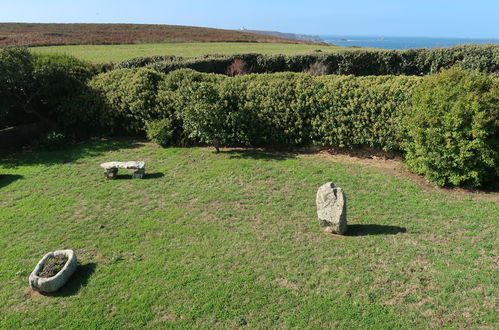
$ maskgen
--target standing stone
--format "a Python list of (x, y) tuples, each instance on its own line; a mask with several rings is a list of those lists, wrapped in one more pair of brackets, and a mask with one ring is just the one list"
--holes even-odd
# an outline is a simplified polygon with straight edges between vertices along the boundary
[(343, 190), (332, 182), (328, 182), (320, 187), (317, 192), (316, 200), (319, 223), (321, 227), (325, 232), (339, 234), (344, 234), (347, 229), (346, 204), (346, 198)]

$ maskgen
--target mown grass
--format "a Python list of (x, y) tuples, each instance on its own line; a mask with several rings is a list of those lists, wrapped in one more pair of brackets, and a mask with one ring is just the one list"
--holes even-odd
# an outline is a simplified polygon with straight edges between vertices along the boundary
[[(482, 327), (497, 328), (498, 269), (497, 264), (499, 195), (461, 194), (426, 188), (408, 178), (394, 175), (376, 163), (338, 157), (245, 150), (225, 150), (217, 155), (207, 148), (161, 148), (148, 143), (109, 141), (92, 141), (63, 151), (39, 152), (3, 157), (0, 169), (0, 328), (32, 327), (37, 328), (199, 327), (208, 328), (318, 327), (365, 328)], [(36, 263), (47, 251), (70, 247), (76, 251), (81, 264), (74, 277), (60, 293), (49, 296), (32, 294), (26, 279)], [(317, 187), (331, 179), (344, 188), (348, 199), (349, 233), (344, 237), (320, 233), (316, 218), (315, 195)], [(112, 160), (146, 160), (148, 178), (132, 180), (126, 171), (115, 181), (105, 181), (98, 163)]]
[(350, 48), (331, 46), (296, 44), (266, 43), (238, 43), (214, 42), (202, 43), (170, 43), (148, 44), (98, 45), (53, 46), (45, 47), (36, 47), (30, 48), (34, 53), (53, 54), (69, 54), (81, 59), (95, 63), (119, 62), (136, 57), (161, 55), (190, 56), (200, 56), (210, 54), (229, 54), (252, 53), (275, 54), (296, 54), (310, 52), (316, 50), (329, 51), (333, 51)]

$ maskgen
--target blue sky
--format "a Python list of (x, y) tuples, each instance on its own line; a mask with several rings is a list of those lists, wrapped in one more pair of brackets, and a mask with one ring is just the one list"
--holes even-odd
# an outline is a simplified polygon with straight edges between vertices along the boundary
[(187, 25), (236, 29), (244, 26), (249, 29), (255, 29), (314, 34), (367, 35), (382, 36), (478, 37), (499, 38), (499, 0), (345, 0), (341, 1), (331, 0), (275, 0), (228, 1), (216, 0), (179, 0), (173, 1), (145, 0), (0, 0), (0, 22), (50, 22), (73, 23), (79, 22), (96, 23), (141, 23)]

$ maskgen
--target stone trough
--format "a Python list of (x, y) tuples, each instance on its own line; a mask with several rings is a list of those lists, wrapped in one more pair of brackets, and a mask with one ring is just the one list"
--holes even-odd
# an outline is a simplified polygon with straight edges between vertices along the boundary
[(145, 174), (145, 162), (141, 161), (136, 161), (120, 162), (115, 161), (111, 162), (102, 163), (100, 166), (105, 169), (104, 176), (108, 179), (114, 179), (117, 177), (118, 169), (132, 169), (136, 171), (133, 174), (132, 178), (143, 178)]
[[(38, 291), (48, 293), (59, 290), (69, 279), (73, 274), (77, 267), (77, 257), (73, 250), (56, 250), (56, 251), (47, 253), (38, 263), (29, 277), (29, 283), (32, 289)], [(38, 276), (42, 270), (47, 260), (48, 259), (59, 255), (65, 255), (68, 259), (63, 268), (55, 275), (51, 277), (45, 278)]]

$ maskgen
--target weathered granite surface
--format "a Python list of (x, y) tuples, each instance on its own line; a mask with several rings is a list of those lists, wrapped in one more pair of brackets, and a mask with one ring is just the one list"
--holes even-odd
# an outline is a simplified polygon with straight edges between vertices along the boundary
[[(56, 251), (47, 253), (38, 263), (33, 271), (29, 277), (29, 283), (32, 289), (38, 291), (47, 293), (56, 291), (60, 289), (69, 279), (75, 271), (77, 267), (77, 259), (76, 255), (73, 250), (56, 250)], [(59, 255), (65, 255), (68, 259), (62, 270), (52, 277), (46, 278), (39, 277), (38, 275), (42, 269), (46, 260), (53, 256), (57, 256)]]
[(319, 223), (322, 229), (326, 232), (338, 234), (344, 234), (347, 229), (346, 202), (346, 198), (343, 190), (332, 182), (328, 182), (320, 187), (317, 192), (316, 200)]
[(145, 162), (141, 161), (134, 161), (122, 162), (114, 161), (112, 162), (108, 162), (100, 164), (101, 167), (107, 170), (108, 169), (145, 169)]
[(105, 169), (104, 176), (108, 179), (114, 179), (117, 177), (118, 169), (133, 169), (137, 170), (133, 173), (132, 178), (143, 178), (145, 174), (145, 162), (141, 161), (136, 161), (120, 162), (115, 161), (111, 162), (108, 162), (100, 164), (101, 167)]

